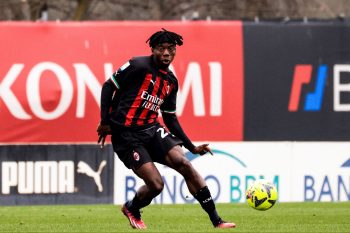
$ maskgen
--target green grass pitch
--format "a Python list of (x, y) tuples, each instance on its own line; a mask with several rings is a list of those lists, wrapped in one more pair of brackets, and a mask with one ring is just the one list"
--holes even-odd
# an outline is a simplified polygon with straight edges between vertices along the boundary
[[(236, 223), (237, 227), (233, 229), (214, 229), (210, 223), (207, 216), (198, 204), (170, 205), (150, 205), (143, 210), (143, 218), (148, 227), (144, 232), (319, 232), (350, 232), (350, 202), (332, 203), (313, 203), (278, 203), (271, 209), (267, 211), (258, 211), (253, 209), (246, 204), (217, 204), (218, 211), (224, 219), (232, 221)], [(122, 214), (120, 210), (120, 206), (110, 205), (54, 205), (52, 206), (5, 206), (0, 207), (0, 232), (96, 232), (133, 232), (138, 231), (131, 228), (126, 218)]]

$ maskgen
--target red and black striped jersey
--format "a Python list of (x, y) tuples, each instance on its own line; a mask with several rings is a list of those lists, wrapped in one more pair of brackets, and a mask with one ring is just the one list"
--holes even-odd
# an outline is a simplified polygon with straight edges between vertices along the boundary
[(175, 114), (176, 106), (176, 99), (178, 88), (178, 82), (174, 74), (169, 70), (163, 70), (158, 68), (154, 61), (152, 56), (144, 56), (140, 57), (134, 57), (117, 70), (103, 85), (101, 96), (101, 122), (108, 124), (112, 123), (120, 126), (133, 127), (151, 125), (157, 121), (159, 111)]

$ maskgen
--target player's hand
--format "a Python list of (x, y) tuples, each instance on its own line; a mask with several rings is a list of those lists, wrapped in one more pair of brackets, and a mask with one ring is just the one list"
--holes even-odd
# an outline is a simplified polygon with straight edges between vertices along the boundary
[(195, 154), (203, 155), (209, 152), (212, 156), (213, 154), (211, 150), (208, 145), (210, 144), (203, 144), (198, 146), (197, 146), (191, 151), (194, 155)]
[(103, 125), (99, 124), (97, 129), (98, 137), (98, 144), (100, 144), (102, 149), (104, 146), (104, 145), (107, 135), (110, 135), (111, 133), (111, 129), (109, 125)]

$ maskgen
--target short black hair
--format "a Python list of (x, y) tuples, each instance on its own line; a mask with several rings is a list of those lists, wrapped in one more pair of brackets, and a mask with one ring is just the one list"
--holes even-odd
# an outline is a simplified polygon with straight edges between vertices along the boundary
[(163, 28), (162, 27), (162, 31), (159, 31), (150, 36), (150, 38), (145, 42), (148, 43), (149, 41), (149, 46), (153, 48), (158, 45), (164, 43), (169, 43), (181, 46), (183, 43), (183, 37), (180, 35), (174, 32), (169, 31)]

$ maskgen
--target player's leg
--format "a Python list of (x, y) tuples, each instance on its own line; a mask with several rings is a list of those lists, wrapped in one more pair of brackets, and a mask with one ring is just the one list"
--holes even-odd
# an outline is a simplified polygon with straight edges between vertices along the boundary
[(183, 151), (181, 147), (177, 145), (172, 148), (167, 154), (165, 158), (165, 164), (179, 172), (184, 178), (190, 192), (198, 201), (201, 205), (203, 209), (207, 212), (212, 223), (214, 227), (223, 228), (230, 228), (235, 227), (235, 223), (227, 223), (220, 218), (216, 210), (215, 204), (213, 200), (210, 192), (204, 180), (200, 174), (196, 170), (192, 165), (190, 161), (186, 158)]
[(138, 168), (134, 170), (135, 174), (145, 181), (145, 185), (141, 186), (137, 191), (133, 199), (125, 203), (122, 208), (122, 212), (128, 217), (130, 224), (133, 228), (142, 229), (146, 229), (147, 227), (141, 219), (140, 209), (149, 205), (154, 197), (155, 197), (163, 190), (164, 184), (160, 174), (153, 162), (149, 162), (142, 165)]
[(168, 153), (165, 158), (165, 164), (178, 172), (183, 176), (189, 190), (192, 195), (194, 195), (202, 188), (206, 186), (206, 184), (204, 180), (200, 174), (195, 170), (191, 163), (185, 156), (182, 149), (179, 145), (172, 147)]
[(152, 161), (144, 164), (140, 167), (139, 168), (134, 170), (134, 173), (139, 177), (145, 182), (145, 185), (141, 186), (138, 190), (130, 204), (131, 209), (136, 209), (138, 210), (150, 204), (154, 197), (155, 197), (159, 194), (160, 194), (163, 189), (164, 185), (164, 183), (158, 170)]
[(220, 219), (216, 211), (215, 206), (213, 201), (209, 190), (204, 180), (200, 174), (195, 170), (189, 160), (185, 157), (181, 147), (177, 145), (172, 148), (168, 153), (165, 158), (165, 164), (178, 172), (183, 176), (189, 190), (192, 195), (198, 200), (202, 207), (208, 214), (210, 219), (215, 226)]
[[(120, 159), (125, 165), (127, 168), (132, 169), (135, 174), (143, 180), (145, 184), (138, 189), (133, 199), (125, 203), (122, 208), (122, 212), (126, 215), (130, 223), (133, 228), (145, 229), (147, 227), (141, 219), (140, 209), (150, 204), (153, 198), (159, 194), (162, 191), (164, 184), (160, 174), (158, 170), (155, 166), (146, 148), (138, 141), (135, 140), (140, 138), (136, 136), (129, 132), (127, 135), (127, 133), (121, 134), (124, 136), (114, 137), (112, 135), (112, 139), (114, 150)], [(130, 149), (130, 143), (133, 147), (133, 149)]]
[(218, 216), (213, 199), (212, 198), (209, 190), (204, 180), (200, 174), (196, 171), (190, 162), (186, 157), (181, 147), (178, 145), (182, 143), (178, 138), (167, 132), (165, 128), (160, 125), (158, 125), (156, 130), (157, 134), (153, 141), (151, 153), (155, 161), (162, 163), (174, 169), (181, 174), (184, 178), (189, 190), (194, 197), (198, 200), (202, 207), (208, 214), (212, 222), (215, 227), (224, 228), (230, 228), (236, 225), (231, 223), (226, 223)]

